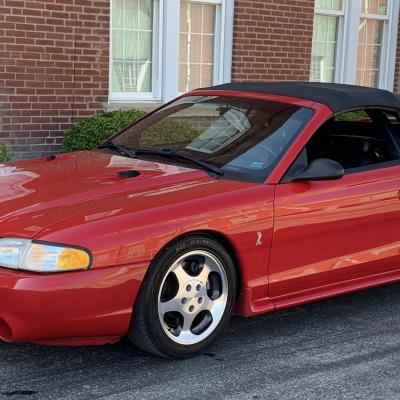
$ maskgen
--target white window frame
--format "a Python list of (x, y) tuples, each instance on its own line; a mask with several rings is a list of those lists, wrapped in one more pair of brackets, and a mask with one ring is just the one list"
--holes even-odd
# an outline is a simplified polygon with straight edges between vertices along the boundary
[(380, 65), (381, 67), (379, 79), (379, 87), (391, 90), (393, 90), (394, 84), (394, 79), (396, 55), (396, 50), (397, 46), (392, 47), (397, 41), (397, 32), (399, 13), (399, 0), (388, 0), (386, 15), (376, 14), (370, 14), (360, 13), (360, 19), (368, 19), (384, 21), (383, 36)]
[[(153, 66), (152, 83), (153, 91), (149, 93), (131, 92), (112, 92), (112, 0), (110, 0), (111, 11), (110, 16), (109, 93), (109, 103), (121, 102), (125, 103), (134, 102), (166, 102), (178, 96), (179, 27), (180, 19), (180, 0), (155, 0), (154, 8), (153, 41)], [(219, 6), (216, 18), (216, 53), (214, 69), (214, 84), (219, 84), (230, 82), (231, 78), (232, 63), (233, 31), (234, 0), (190, 0), (193, 2), (207, 4), (214, 4)]]
[(385, 21), (381, 56), (379, 85), (378, 87), (392, 91), (394, 87), (394, 79), (397, 48), (397, 35), (399, 18), (400, 0), (388, 0), (387, 11), (387, 15), (373, 14), (365, 14), (361, 13), (362, 0), (343, 0), (343, 10), (339, 11), (322, 9), (315, 9), (315, 14), (326, 15), (341, 16), (339, 24), (338, 43), (336, 53), (336, 65), (335, 82), (341, 83), (356, 84), (356, 78), (357, 54), (359, 30), (359, 26), (361, 18), (374, 19)]
[(112, 4), (112, 0), (110, 2), (110, 33), (109, 56), (109, 102), (116, 101), (121, 101), (125, 102), (130, 100), (133, 98), (140, 101), (153, 101), (159, 98), (160, 88), (160, 83), (158, 77), (161, 66), (161, 61), (159, 55), (161, 50), (160, 46), (161, 40), (162, 24), (161, 20), (163, 1), (158, 0), (154, 0), (153, 11), (153, 20), (152, 63), (152, 92), (113, 92), (112, 87), (113, 60), (112, 53), (112, 41), (113, 37), (112, 16), (113, 5)]
[[(228, 34), (232, 39), (233, 33), (233, 25), (229, 26), (227, 32), (227, 12), (229, 13), (231, 22), (233, 19), (233, 6), (231, 10), (226, 10), (229, 2), (222, 0), (187, 0), (192, 3), (209, 4), (218, 6), (216, 11), (215, 22), (215, 39), (214, 50), (215, 58), (214, 56), (213, 80), (212, 85), (216, 85), (229, 82), (231, 77), (232, 57), (232, 51), (228, 54), (224, 51), (226, 48), (226, 44), (228, 49), (232, 49), (232, 40), (229, 45), (226, 42), (227, 38), (229, 41)], [(178, 47), (179, 45), (179, 37), (178, 39)]]
[(394, 87), (394, 77), (396, 54), (397, 32), (399, 13), (399, 0), (388, 0), (386, 15), (374, 14), (367, 14), (361, 13), (362, 0), (346, 0), (346, 10), (349, 21), (347, 25), (346, 40), (349, 43), (355, 43), (355, 46), (347, 46), (345, 54), (346, 65), (343, 65), (343, 83), (356, 84), (357, 52), (353, 49), (358, 47), (359, 26), (361, 18), (380, 20), (385, 22), (384, 26), (380, 66), (380, 74), (378, 87), (392, 91)]
[[(383, 31), (379, 67), (380, 65), (379, 77), (379, 81), (378, 86), (382, 88), (385, 84), (385, 79), (387, 74), (385, 73), (386, 59), (386, 55), (387, 51), (386, 48), (388, 40), (388, 26), (390, 21), (389, 12), (389, 8), (388, 6), (385, 15), (368, 13), (368, 14), (364, 13), (360, 13), (360, 19), (373, 20), (383, 21)], [(390, 0), (387, 1), (390, 2)]]
[(346, 22), (346, 18), (344, 2), (347, 0), (342, 0), (342, 10), (337, 10), (329, 9), (315, 8), (314, 15), (331, 16), (338, 17), (338, 24), (337, 31), (338, 29), (337, 40), (336, 56), (335, 63), (335, 69), (334, 82), (340, 82), (342, 78), (342, 72), (341, 68), (343, 64), (343, 47), (344, 31), (344, 27)]

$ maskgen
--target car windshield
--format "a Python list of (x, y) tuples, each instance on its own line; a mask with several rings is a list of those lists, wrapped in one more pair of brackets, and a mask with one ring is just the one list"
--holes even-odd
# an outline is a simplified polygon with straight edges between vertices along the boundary
[[(114, 144), (137, 153), (140, 158), (163, 158), (162, 162), (173, 163), (186, 163), (190, 160), (196, 159), (207, 165), (220, 169), (224, 176), (253, 181), (264, 181), (286, 149), (312, 116), (312, 109), (271, 101), (254, 100), (245, 98), (218, 96), (187, 96), (181, 98), (129, 127), (112, 139)], [(170, 157), (172, 153), (188, 156), (187, 159)], [(151, 150), (146, 153), (140, 150)]]

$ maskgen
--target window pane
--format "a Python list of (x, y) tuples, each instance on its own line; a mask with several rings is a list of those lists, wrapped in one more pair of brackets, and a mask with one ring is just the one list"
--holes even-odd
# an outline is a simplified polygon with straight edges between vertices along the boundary
[(123, 26), (123, 4), (124, 0), (113, 0), (113, 11), (112, 9), (113, 17), (113, 27), (116, 28), (122, 28)]
[(339, 162), (345, 170), (358, 168), (363, 169), (374, 167), (378, 164), (393, 161), (399, 158), (398, 154), (394, 154), (391, 150), (393, 146), (392, 138), (385, 135), (385, 117), (381, 110), (375, 109), (372, 114), (361, 109), (344, 113), (334, 117), (324, 124), (316, 132), (306, 146), (308, 159), (308, 163), (319, 158), (327, 158)]
[(153, 6), (154, 1), (152, 0), (140, 0), (139, 3), (140, 3), (139, 12), (139, 28), (145, 30), (152, 31), (153, 23)]
[(359, 85), (377, 87), (379, 84), (381, 61), (381, 54), (383, 31), (384, 22), (382, 21), (370, 19), (360, 19), (357, 65), (356, 83)]
[(180, 12), (179, 77), (178, 88), (179, 92), (185, 92), (200, 87), (210, 85), (213, 81), (215, 34), (215, 26), (217, 6), (209, 4), (194, 3), (189, 1), (181, 1)]
[(361, 12), (365, 14), (371, 14), (386, 15), (387, 13), (387, 0), (362, 0), (362, 7)]
[(316, 0), (315, 3), (315, 8), (318, 9), (337, 10), (342, 10), (342, 0)]
[(139, 1), (137, 0), (125, 0), (123, 3), (123, 9), (122, 11), (124, 19), (124, 25), (123, 23), (122, 29), (138, 29), (138, 12), (139, 4), (138, 6)]
[(336, 53), (337, 49), (339, 17), (323, 15), (314, 15), (314, 25), (312, 49), (312, 60), (310, 80), (318, 82), (334, 82), (336, 64)]
[(151, 92), (152, 90), (153, 26), (153, 12), (154, 0), (113, 0), (112, 29), (112, 92)]

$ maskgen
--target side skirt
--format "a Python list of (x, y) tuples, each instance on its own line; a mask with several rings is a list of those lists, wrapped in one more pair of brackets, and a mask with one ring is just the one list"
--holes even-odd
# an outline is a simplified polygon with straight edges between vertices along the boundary
[(291, 307), (315, 301), (361, 290), (400, 281), (400, 270), (397, 270), (375, 275), (337, 283), (318, 287), (271, 298), (260, 299), (250, 302), (252, 289), (248, 288), (243, 290), (251, 292), (243, 296), (243, 300), (247, 300), (249, 305), (248, 307), (245, 306), (237, 307), (235, 314), (246, 317), (253, 316), (272, 311)]

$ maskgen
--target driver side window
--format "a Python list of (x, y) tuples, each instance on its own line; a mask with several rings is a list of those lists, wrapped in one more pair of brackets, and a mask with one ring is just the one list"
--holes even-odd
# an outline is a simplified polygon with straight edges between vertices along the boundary
[(377, 109), (370, 109), (366, 110), (360, 109), (335, 115), (316, 131), (303, 150), (301, 154), (297, 159), (290, 170), (304, 168), (314, 160), (322, 158), (333, 160), (341, 164), (347, 173), (376, 168), (400, 160), (400, 134), (398, 117), (396, 113)]

